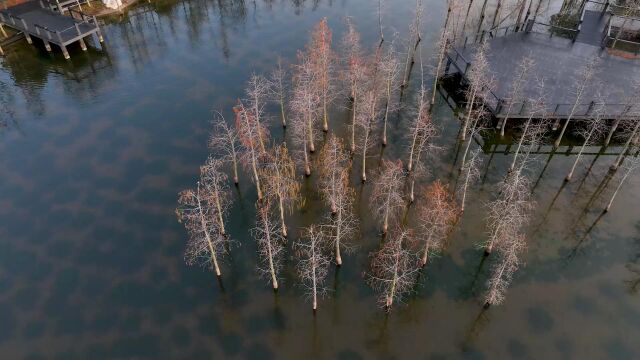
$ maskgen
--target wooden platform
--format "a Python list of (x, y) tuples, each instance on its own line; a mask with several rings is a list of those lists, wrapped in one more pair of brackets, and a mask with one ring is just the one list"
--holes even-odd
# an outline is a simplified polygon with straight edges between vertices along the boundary
[[(604, 100), (604, 117), (608, 119), (637, 117), (640, 113), (640, 102), (632, 104), (625, 101), (625, 96), (631, 93), (635, 82), (640, 82), (640, 60), (614, 56), (601, 46), (607, 15), (597, 11), (585, 10), (583, 17), (583, 22), (572, 37), (554, 36), (553, 29), (545, 34), (537, 30), (537, 23), (522, 27), (519, 32), (505, 32), (503, 36), (486, 36), (489, 46), (488, 58), (491, 71), (496, 81), (486, 101), (486, 108), (497, 118), (505, 118), (510, 86), (518, 65), (522, 58), (527, 56), (535, 60), (535, 67), (530, 73), (530, 79), (524, 89), (524, 99), (536, 98), (536, 78), (544, 78), (548, 94), (547, 117), (554, 119), (566, 119), (571, 111), (575, 101), (573, 90), (578, 70), (593, 58), (597, 58), (596, 71), (591, 84), (600, 83), (604, 85), (601, 90)], [(459, 78), (459, 88), (464, 88), (468, 82), (467, 75), (478, 44), (466, 44), (451, 49), (448, 55), (447, 75), (453, 75)], [(572, 119), (592, 118), (595, 107), (600, 102), (596, 96), (597, 86), (590, 86), (586, 91), (581, 102), (576, 108)], [(529, 101), (525, 100), (514, 104), (509, 114), (509, 119), (528, 118), (531, 114), (532, 108)]]
[(50, 9), (50, 3), (43, 1), (30, 1), (25, 3), (4, 9), (0, 10), (0, 23), (23, 33), (30, 44), (32, 41), (31, 36), (39, 38), (43, 41), (47, 50), (51, 51), (50, 43), (52, 43), (60, 47), (66, 60), (70, 57), (66, 47), (68, 45), (75, 42), (79, 42), (83, 50), (86, 50), (85, 38), (91, 36), (96, 36), (101, 43), (103, 40), (98, 23), (95, 17), (86, 15), (76, 10), (68, 9), (68, 16), (55, 12)]

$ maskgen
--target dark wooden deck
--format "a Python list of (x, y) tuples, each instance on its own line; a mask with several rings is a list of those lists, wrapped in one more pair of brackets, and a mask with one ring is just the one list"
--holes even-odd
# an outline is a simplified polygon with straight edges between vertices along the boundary
[[(485, 35), (489, 45), (488, 61), (495, 81), (485, 105), (497, 119), (507, 116), (504, 104), (508, 102), (510, 86), (518, 65), (522, 58), (527, 56), (535, 60), (535, 67), (530, 73), (530, 78), (524, 90), (524, 99), (536, 98), (536, 78), (543, 78), (548, 95), (548, 102), (546, 116), (553, 119), (567, 119), (575, 102), (575, 95), (573, 89), (577, 76), (577, 71), (593, 58), (597, 58), (596, 72), (591, 83), (603, 85), (600, 91), (603, 97), (605, 118), (636, 117), (640, 114), (640, 101), (631, 105), (624, 99), (640, 81), (640, 60), (626, 58), (610, 54), (607, 50), (601, 46), (608, 15), (602, 12), (586, 10), (583, 16), (583, 21), (578, 30), (568, 37), (555, 36), (553, 30), (543, 34), (533, 22), (518, 32), (498, 31)], [(459, 76), (461, 88), (469, 82), (466, 76), (478, 44), (466, 44), (452, 48), (448, 55), (448, 75)], [(592, 117), (595, 105), (603, 102), (595, 96), (599, 86), (589, 86), (571, 118), (580, 119)], [(508, 118), (528, 118), (532, 110), (529, 101), (525, 100), (513, 104)]]
[(30, 1), (25, 3), (4, 9), (0, 10), (0, 23), (23, 33), (30, 44), (32, 42), (31, 37), (38, 37), (44, 42), (46, 50), (51, 51), (50, 42), (61, 48), (65, 58), (69, 59), (69, 55), (66, 46), (75, 42), (79, 42), (83, 50), (86, 50), (85, 38), (91, 36), (97, 36), (99, 41), (102, 42), (102, 37), (98, 23), (95, 17), (86, 15), (78, 11), (69, 9), (68, 16), (52, 11), (47, 1)]

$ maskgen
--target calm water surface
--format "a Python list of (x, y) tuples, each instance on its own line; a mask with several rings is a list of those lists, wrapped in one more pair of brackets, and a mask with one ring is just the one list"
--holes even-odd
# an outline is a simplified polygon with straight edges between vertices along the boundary
[[(595, 158), (587, 155), (574, 182), (561, 188), (573, 158), (557, 153), (546, 168), (533, 194), (538, 205), (530, 227), (526, 266), (516, 274), (504, 305), (482, 311), (482, 297), (490, 266), (475, 245), (485, 239), (484, 203), (490, 199), (511, 158), (503, 154), (486, 155), (482, 181), (469, 196), (469, 205), (447, 251), (424, 270), (415, 294), (388, 316), (376, 306), (375, 295), (364, 281), (370, 254), (381, 241), (366, 206), (371, 184), (357, 187), (358, 212), (365, 218), (357, 254), (345, 257), (344, 267), (329, 274), (330, 297), (322, 301), (315, 317), (296, 284), (290, 257), (278, 295), (255, 272), (256, 247), (247, 230), (253, 226), (255, 193), (246, 176), (234, 194), (235, 203), (229, 218), (230, 234), (241, 244), (223, 267), (223, 284), (210, 272), (185, 266), (182, 257), (187, 233), (173, 216), (178, 191), (193, 185), (208, 151), (206, 146), (211, 109), (222, 109), (230, 118), (232, 106), (251, 73), (269, 71), (279, 55), (290, 62), (306, 42), (309, 29), (326, 15), (337, 39), (344, 33), (343, 16), (352, 15), (369, 47), (377, 40), (377, 15), (369, 0), (305, 1), (267, 1), (194, 0), (181, 2), (163, 1), (143, 5), (105, 26), (106, 52), (72, 50), (70, 63), (56, 53), (51, 58), (43, 49), (20, 44), (0, 61), (0, 175), (0, 357), (4, 359), (199, 358), (299, 359), (306, 358), (367, 359), (371, 358), (568, 359), (603, 358), (640, 358), (640, 216), (638, 209), (640, 182), (636, 177), (624, 187), (611, 213), (598, 217), (615, 182), (615, 178), (600, 197), (590, 200), (613, 157), (601, 156), (585, 178), (586, 168)], [(442, 151), (432, 162), (433, 176), (455, 184), (457, 174), (453, 169), (458, 127), (449, 108), (440, 98), (434, 116), (440, 127)], [(414, 1), (389, 0), (384, 20), (388, 39), (394, 30), (406, 34)], [(323, 209), (312, 178), (303, 184), (308, 205), (289, 220), (292, 230), (317, 221)], [(445, 12), (443, 1), (427, 1), (425, 16), (425, 53), (429, 53)], [(403, 136), (409, 118), (401, 114), (392, 120), (389, 146), (382, 155), (390, 159), (405, 155)], [(348, 113), (332, 113), (332, 129), (343, 134)], [(537, 180), (548, 158), (542, 157), (530, 175)], [(371, 160), (373, 175), (381, 154), (376, 149)], [(272, 130), (274, 141), (282, 140), (283, 132), (275, 125)]]

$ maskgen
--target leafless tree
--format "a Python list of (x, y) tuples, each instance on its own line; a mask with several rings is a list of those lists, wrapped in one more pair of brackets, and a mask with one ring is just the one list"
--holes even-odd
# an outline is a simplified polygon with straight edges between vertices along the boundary
[(335, 56), (331, 48), (332, 38), (332, 33), (327, 23), (327, 19), (323, 18), (314, 29), (311, 36), (311, 42), (308, 49), (311, 66), (313, 72), (314, 86), (319, 90), (322, 105), (323, 131), (328, 131), (328, 107), (334, 96), (334, 87), (333, 72)]
[(522, 234), (517, 235), (507, 238), (501, 246), (498, 259), (495, 262), (492, 269), (492, 274), (488, 281), (488, 291), (485, 298), (486, 305), (497, 305), (503, 302), (509, 285), (511, 283), (513, 275), (521, 264), (519, 257), (525, 248), (525, 240)]
[(401, 87), (404, 88), (408, 83), (412, 65), (414, 61), (414, 55), (419, 44), (421, 40), (421, 28), (422, 6), (422, 0), (416, 0), (415, 17), (413, 22), (410, 27), (409, 37), (407, 44), (407, 56), (405, 62), (404, 70), (403, 74)]
[(179, 221), (185, 225), (190, 237), (185, 254), (185, 261), (190, 265), (200, 264), (212, 267), (217, 276), (221, 276), (218, 258), (226, 253), (229, 239), (222, 234), (219, 230), (218, 223), (214, 216), (213, 205), (206, 191), (202, 190), (199, 182), (196, 191), (190, 189), (180, 192), (178, 201), (179, 205), (175, 212)]
[(287, 92), (286, 80), (287, 74), (286, 70), (282, 67), (282, 59), (278, 56), (277, 67), (271, 73), (270, 80), (270, 90), (272, 98), (276, 100), (280, 107), (282, 127), (286, 128), (287, 124), (286, 114), (285, 109), (285, 99)]
[(474, 55), (474, 59), (468, 75), (470, 84), (466, 92), (467, 103), (466, 110), (466, 115), (461, 134), (462, 140), (466, 140), (467, 130), (471, 122), (474, 110), (478, 105), (483, 103), (488, 93), (493, 85), (493, 77), (490, 72), (489, 64), (487, 58), (488, 44), (485, 40), (478, 47)]
[(403, 207), (402, 188), (404, 176), (401, 161), (395, 162), (383, 159), (382, 162), (382, 170), (379, 176), (374, 180), (371, 198), (371, 206), (376, 215), (383, 223), (382, 232), (386, 234), (390, 221), (394, 220), (398, 214), (398, 210)]
[(544, 80), (538, 78), (536, 87), (537, 89), (537, 97), (528, 100), (532, 107), (526, 120), (513, 158), (508, 171), (513, 171), (519, 158), (519, 156), (525, 142), (530, 146), (535, 144), (539, 144), (542, 138), (546, 133), (548, 129), (547, 106), (547, 94)]
[(351, 120), (351, 140), (350, 144), (352, 153), (356, 152), (356, 125), (359, 114), (359, 106), (360, 99), (359, 94), (362, 92), (363, 84), (366, 74), (366, 65), (363, 58), (362, 49), (360, 43), (360, 35), (356, 30), (350, 18), (346, 18), (347, 30), (342, 40), (342, 45), (346, 57), (347, 69), (345, 77), (348, 81), (349, 85), (350, 98), (352, 99)]
[(336, 207), (336, 212), (332, 215), (328, 216), (326, 223), (323, 227), (328, 240), (334, 248), (336, 263), (339, 267), (342, 263), (342, 252), (354, 250), (354, 246), (350, 242), (355, 236), (358, 229), (359, 221), (353, 212), (354, 189), (349, 187), (349, 179), (348, 172), (345, 168), (340, 174), (334, 197), (334, 203)]
[(559, 146), (569, 123), (573, 118), (583, 99), (588, 86), (593, 85), (591, 81), (595, 73), (599, 58), (595, 57), (591, 59), (580, 68), (578, 70), (576, 82), (574, 85), (573, 93), (575, 94), (575, 100), (560, 133), (554, 144), (556, 148)]
[(385, 105), (383, 123), (383, 127), (382, 144), (383, 146), (387, 145), (387, 126), (389, 113), (395, 109), (392, 94), (396, 87), (396, 81), (399, 74), (399, 63), (395, 55), (393, 44), (391, 44), (386, 55), (383, 58), (380, 64), (381, 73), (383, 74), (385, 87)]
[(640, 96), (640, 80), (636, 80), (638, 81), (634, 81), (632, 90), (624, 93), (624, 99), (622, 103), (624, 107), (622, 111), (614, 121), (603, 144), (605, 147), (609, 145), (612, 138), (618, 127), (623, 120), (623, 119), (627, 118), (632, 115), (637, 114), (637, 100)]
[(274, 290), (278, 290), (278, 275), (282, 268), (282, 263), (285, 251), (284, 240), (279, 229), (278, 222), (272, 219), (270, 213), (271, 203), (267, 200), (257, 203), (257, 224), (252, 230), (252, 236), (256, 239), (258, 246), (258, 250), (260, 261), (258, 268), (261, 274), (270, 279)]
[(464, 168), (466, 164), (466, 159), (470, 149), (471, 145), (474, 141), (474, 137), (486, 129), (485, 123), (488, 115), (488, 113), (484, 107), (480, 105), (480, 107), (471, 110), (471, 116), (469, 117), (471, 120), (471, 127), (464, 129), (468, 134), (469, 139), (467, 141), (462, 155), (460, 169)]
[(636, 155), (634, 156), (629, 156), (627, 162), (623, 166), (624, 170), (624, 174), (622, 177), (610, 199), (606, 208), (605, 207), (605, 212), (609, 211), (620, 189), (630, 175), (636, 171), (640, 166), (640, 158)]
[(525, 56), (520, 61), (517, 67), (515, 76), (510, 86), (509, 93), (506, 105), (506, 113), (501, 125), (500, 136), (504, 136), (506, 126), (512, 111), (519, 105), (523, 104), (525, 99), (523, 95), (524, 88), (528, 81), (528, 77), (531, 69), (536, 65), (534, 61), (530, 56)]
[(583, 142), (569, 173), (564, 180), (570, 181), (581, 157), (586, 147), (587, 146), (592, 145), (600, 139), (604, 134), (606, 127), (606, 125), (602, 118), (604, 114), (604, 103), (603, 105), (598, 106), (593, 117), (584, 121), (585, 128), (581, 128), (576, 132), (583, 138)]
[(206, 197), (208, 201), (212, 203), (212, 216), (215, 216), (218, 223), (218, 229), (222, 235), (226, 235), (224, 221), (230, 205), (227, 182), (227, 176), (223, 171), (223, 161), (210, 156), (209, 156), (204, 166), (201, 166), (201, 185), (207, 193)]
[(342, 180), (342, 174), (348, 171), (349, 158), (345, 151), (342, 140), (334, 135), (330, 135), (328, 140), (321, 150), (320, 155), (318, 159), (320, 176), (320, 187), (323, 197), (330, 207), (332, 215), (336, 213), (338, 208), (337, 203), (338, 198), (344, 191)]
[(638, 143), (640, 135), (640, 118), (634, 117), (625, 122), (622, 127), (622, 133), (621, 137), (626, 140), (622, 150), (621, 151), (614, 162), (611, 166), (611, 170), (613, 171), (617, 170), (625, 156), (626, 156), (629, 150), (634, 144)]
[(239, 154), (238, 135), (237, 130), (229, 126), (221, 113), (214, 110), (213, 127), (209, 140), (209, 147), (218, 157), (226, 162), (230, 162), (232, 167), (234, 184), (239, 184), (238, 167), (238, 158)]
[(419, 207), (417, 216), (418, 222), (418, 237), (420, 241), (424, 243), (424, 251), (421, 259), (422, 267), (426, 265), (428, 256), (430, 252), (439, 253), (443, 248), (447, 238), (454, 225), (459, 214), (459, 209), (453, 198), (447, 188), (438, 179), (434, 182), (426, 187), (423, 192), (424, 196), (424, 200)]
[(429, 104), (427, 100), (427, 94), (423, 86), (419, 93), (418, 107), (413, 121), (410, 126), (408, 135), (410, 143), (409, 152), (409, 156), (407, 164), (407, 168), (410, 178), (410, 183), (409, 198), (410, 202), (414, 202), (414, 188), (416, 178), (426, 176), (427, 172), (424, 161), (427, 157), (436, 153), (440, 149), (431, 142), (437, 134), (437, 130), (431, 119), (429, 112)]
[(504, 180), (499, 185), (499, 197), (488, 204), (488, 211), (487, 220), (489, 231), (489, 237), (485, 245), (485, 253), (491, 253), (494, 248), (502, 246), (520, 233), (524, 225), (528, 223), (529, 217), (529, 211), (532, 206), (530, 198), (529, 180), (524, 173), (525, 165), (528, 159), (524, 158), (520, 166), (508, 173)]
[(323, 285), (328, 274), (330, 260), (323, 250), (326, 240), (322, 231), (313, 225), (302, 230), (302, 238), (294, 244), (295, 254), (298, 259), (297, 266), (298, 275), (305, 290), (307, 295), (312, 299), (314, 313), (317, 309), (317, 302), (318, 296), (322, 296), (327, 292)]
[(265, 135), (267, 131), (256, 119), (252, 112), (246, 110), (242, 102), (238, 100), (238, 104), (233, 108), (236, 115), (236, 127), (242, 148), (242, 152), (240, 158), (241, 163), (247, 168), (249, 168), (252, 174), (252, 179), (256, 187), (258, 199), (261, 200), (263, 196), (261, 187), (259, 174), (260, 164), (260, 160), (264, 155), (260, 148), (260, 138)]
[(437, 45), (436, 60), (436, 64), (434, 70), (434, 79), (431, 97), (430, 107), (435, 104), (435, 100), (439, 79), (443, 76), (442, 72), (444, 59), (448, 51), (449, 51), (450, 43), (451, 30), (447, 26), (449, 19), (451, 11), (451, 7), (455, 0), (447, 0), (448, 5), (447, 18), (441, 32)]
[(314, 75), (312, 65), (307, 56), (299, 52), (299, 60), (300, 64), (296, 66), (296, 71), (294, 75), (294, 82), (293, 97), (290, 104), (292, 109), (293, 140), (301, 149), (300, 153), (304, 167), (304, 171), (307, 176), (311, 174), (311, 163), (308, 152), (315, 152), (315, 141), (317, 137), (316, 128), (316, 121), (319, 108), (320, 94), (314, 84)]
[(466, 162), (462, 168), (462, 175), (464, 176), (464, 180), (461, 184), (461, 197), (460, 212), (464, 212), (465, 208), (466, 196), (469, 185), (470, 185), (479, 180), (480, 174), (480, 167), (482, 162), (481, 153), (481, 149), (475, 149), (471, 154), (470, 160)]
[(372, 264), (372, 272), (369, 278), (369, 282), (375, 290), (379, 292), (379, 303), (389, 312), (395, 302), (400, 302), (404, 296), (412, 291), (416, 282), (419, 269), (418, 265), (419, 261), (418, 256), (408, 248), (408, 243), (412, 240), (409, 231), (399, 229), (392, 232), (379, 251), (373, 255)]
[(246, 88), (247, 100), (246, 99), (247, 109), (251, 114), (253, 120), (257, 125), (257, 129), (261, 129), (257, 135), (258, 142), (260, 146), (260, 150), (262, 154), (266, 153), (265, 140), (269, 137), (266, 133), (266, 128), (263, 124), (264, 106), (269, 96), (270, 88), (270, 83), (265, 77), (253, 74), (252, 74)]
[(300, 198), (300, 185), (296, 178), (295, 164), (288, 151), (287, 146), (283, 144), (274, 147), (269, 153), (263, 173), (265, 193), (272, 203), (277, 204), (283, 237), (288, 237), (287, 227), (285, 221), (285, 213), (291, 211)]
[(361, 96), (362, 101), (361, 102), (362, 110), (359, 114), (356, 124), (360, 130), (358, 133), (358, 139), (357, 146), (362, 154), (361, 178), (364, 183), (366, 180), (366, 162), (368, 150), (375, 145), (373, 138), (373, 133), (377, 126), (380, 112), (379, 99), (379, 91), (373, 83)]

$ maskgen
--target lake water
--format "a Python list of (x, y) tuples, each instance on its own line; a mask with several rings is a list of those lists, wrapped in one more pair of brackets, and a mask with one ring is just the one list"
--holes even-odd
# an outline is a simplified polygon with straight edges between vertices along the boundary
[[(586, 156), (571, 184), (562, 185), (574, 157), (557, 154), (548, 163), (544, 155), (530, 173), (534, 183), (547, 165), (533, 193), (538, 206), (532, 218), (524, 267), (516, 274), (504, 304), (483, 310), (483, 296), (490, 263), (476, 245), (486, 238), (485, 203), (496, 195), (495, 185), (504, 175), (511, 156), (484, 154), (483, 180), (469, 193), (467, 209), (446, 251), (423, 270), (415, 293), (388, 315), (377, 306), (375, 294), (365, 282), (370, 253), (380, 246), (379, 225), (370, 217), (367, 205), (371, 184), (360, 185), (354, 169), (358, 213), (363, 220), (358, 252), (344, 257), (342, 269), (329, 271), (329, 297), (321, 300), (316, 317), (297, 284), (290, 255), (278, 294), (256, 273), (256, 246), (249, 233), (255, 219), (255, 191), (246, 174), (233, 192), (234, 204), (227, 229), (240, 244), (224, 264), (221, 284), (212, 272), (184, 265), (183, 256), (187, 234), (174, 215), (178, 192), (194, 185), (206, 155), (211, 109), (220, 109), (231, 119), (231, 108), (251, 73), (269, 72), (279, 56), (292, 63), (297, 50), (303, 48), (313, 25), (326, 16), (337, 40), (344, 34), (343, 16), (352, 15), (369, 49), (378, 39), (376, 4), (372, 0), (274, 1), (191, 0), (144, 3), (104, 26), (106, 51), (72, 49), (69, 63), (56, 51), (52, 57), (41, 48), (18, 43), (0, 62), (0, 175), (0, 357), (4, 359), (201, 358), (299, 359), (304, 358), (369, 359), (373, 358), (564, 359), (608, 358), (623, 359), (640, 358), (640, 225), (638, 213), (640, 182), (635, 176), (623, 187), (610, 213), (599, 216), (619, 178), (614, 178), (600, 195), (591, 200), (614, 157), (600, 156), (587, 176), (586, 169), (595, 156)], [(454, 184), (458, 123), (441, 97), (433, 113), (440, 130), (441, 154), (431, 162), (432, 177)], [(381, 155), (392, 160), (407, 154), (403, 137), (409, 118), (402, 113), (392, 118), (388, 148), (371, 152), (372, 177)], [(317, 222), (324, 210), (311, 177), (302, 186), (308, 204), (288, 219), (291, 230)], [(406, 35), (414, 1), (388, 0), (383, 21), (388, 39), (394, 30)], [(444, 1), (426, 1), (423, 48), (429, 55), (445, 12)], [(334, 111), (331, 117), (331, 130), (343, 135), (348, 117), (346, 111)], [(279, 141), (285, 136), (274, 119), (272, 140)]]

